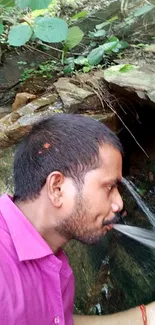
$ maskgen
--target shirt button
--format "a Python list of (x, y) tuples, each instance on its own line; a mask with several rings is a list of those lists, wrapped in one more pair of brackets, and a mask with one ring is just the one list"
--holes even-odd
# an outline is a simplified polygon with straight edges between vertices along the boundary
[(54, 324), (60, 324), (60, 317), (59, 316), (55, 316), (54, 319)]

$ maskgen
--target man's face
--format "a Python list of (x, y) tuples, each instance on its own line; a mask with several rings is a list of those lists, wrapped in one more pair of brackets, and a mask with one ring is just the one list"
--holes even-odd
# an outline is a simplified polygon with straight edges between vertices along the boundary
[(103, 145), (105, 146), (100, 147), (100, 153), (101, 163), (99, 168), (90, 171), (85, 175), (83, 187), (80, 191), (76, 190), (76, 194), (74, 198), (74, 204), (71, 212), (61, 221), (57, 227), (57, 231), (69, 239), (73, 238), (81, 241), (85, 243), (95, 243), (101, 239), (106, 234), (109, 229), (108, 223), (111, 222), (117, 212), (121, 210), (123, 206), (122, 200), (117, 188), (118, 182), (121, 181), (122, 175), (122, 157), (119, 151), (112, 147)]

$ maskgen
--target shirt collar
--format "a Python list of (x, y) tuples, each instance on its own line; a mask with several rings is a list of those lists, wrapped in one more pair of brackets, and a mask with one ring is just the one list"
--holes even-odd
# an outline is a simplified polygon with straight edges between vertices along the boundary
[(0, 211), (6, 223), (13, 242), (19, 259), (21, 261), (28, 260), (37, 259), (53, 254), (52, 250), (49, 247), (41, 236), (29, 221), (23, 214), (18, 207), (14, 204), (12, 200), (9, 196), (5, 194), (0, 199)]

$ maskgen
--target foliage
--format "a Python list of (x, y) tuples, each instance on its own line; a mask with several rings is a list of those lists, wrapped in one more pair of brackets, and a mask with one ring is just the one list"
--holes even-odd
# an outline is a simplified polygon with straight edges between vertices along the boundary
[[(108, 33), (105, 30), (104, 33), (96, 34), (99, 32), (104, 30), (100, 29), (99, 28), (103, 28), (103, 24), (100, 24), (100, 27), (97, 24), (95, 31), (88, 34), (90, 38), (102, 39), (103, 44), (96, 47), (91, 50), (87, 56), (88, 57), (82, 56), (80, 56), (76, 58), (71, 58), (71, 61), (64, 70), (65, 73), (71, 73), (74, 69), (76, 65), (84, 66), (83, 67), (83, 72), (89, 72), (93, 67), (97, 65), (103, 61), (104, 57), (109, 56), (122, 50), (128, 47), (128, 43), (124, 41), (119, 41), (118, 37), (112, 36), (104, 40)], [(96, 46), (96, 42), (92, 44)], [(97, 30), (97, 25), (98, 27), (98, 31)], [(109, 20), (108, 23), (109, 25)]]
[[(26, 68), (22, 74), (21, 76), (21, 80), (22, 82), (29, 78), (33, 76), (40, 76), (44, 78), (52, 78), (54, 72), (57, 70), (56, 61), (52, 60), (50, 62), (48, 61), (43, 64), (40, 64), (37, 69), (35, 68)], [(20, 65), (25, 65), (28, 63), (26, 62), (22, 61), (17, 63)]]
[[(77, 26), (74, 25), (77, 20), (82, 19), (87, 15), (86, 11), (79, 12), (72, 16), (67, 22), (63, 19), (52, 16), (51, 9), (51, 0), (15, 0), (15, 6), (18, 6), (18, 12), (15, 7), (9, 8), (2, 11), (2, 21), (0, 21), (0, 38), (1, 42), (5, 42), (10, 46), (17, 47), (31, 45), (32, 47), (37, 46), (43, 51), (51, 48), (58, 52), (57, 60), (55, 61), (51, 61), (51, 66), (48, 62), (43, 65), (40, 65), (37, 70), (33, 69), (26, 69), (22, 78), (25, 79), (34, 74), (40, 74), (49, 77), (51, 76), (50, 72), (53, 71), (53, 62), (55, 62), (54, 65), (59, 65), (60, 69), (63, 70), (64, 74), (70, 74), (77, 70), (77, 69), (86, 73), (99, 64), (103, 64), (107, 57), (113, 56), (128, 47), (128, 43), (124, 41), (121, 41), (113, 35), (109, 35), (109, 32), (113, 23), (118, 20), (118, 16), (114, 16), (108, 20), (96, 25), (94, 31), (89, 31), (88, 35), (85, 36), (89, 41), (89, 51), (85, 55), (74, 53), (74, 48), (80, 44), (84, 37), (83, 31)], [(50, 46), (54, 42), (54, 47)], [(6, 1), (2, 0), (4, 5)]]
[[(24, 6), (28, 6), (36, 10), (34, 10), (29, 13), (29, 11), (25, 14), (25, 12), (21, 10), (19, 15), (14, 20), (7, 15), (7, 11), (3, 12), (2, 17), (4, 24), (2, 22), (0, 25), (0, 35), (4, 32), (6, 24), (10, 23), (8, 34), (6, 30), (6, 36), (8, 44), (12, 46), (20, 46), (24, 45), (29, 41), (34, 40), (35, 38), (47, 43), (55, 43), (66, 42), (66, 48), (71, 49), (77, 45), (82, 39), (84, 34), (79, 27), (75, 26), (69, 29), (68, 23), (62, 19), (54, 17), (51, 17), (50, 9), (40, 9), (46, 6), (48, 4), (52, 1), (38, 1), (26, 0), (22, 1), (18, 0), (14, 3), (24, 10)], [(70, 22), (83, 18), (86, 14), (86, 12), (80, 12), (72, 17)]]
[(27, 7), (31, 8), (32, 10), (39, 9), (48, 8), (46, 7), (50, 4), (51, 0), (15, 0), (15, 5), (21, 9), (23, 9)]
[(92, 50), (89, 54), (87, 58), (89, 63), (89, 64), (94, 65), (96, 65), (101, 62), (102, 59), (104, 54), (104, 45), (102, 45)]
[(125, 73), (134, 69), (134, 66), (130, 64), (124, 64), (120, 69), (119, 71), (123, 73)]
[(134, 12), (134, 16), (137, 17), (141, 16), (147, 13), (153, 9), (154, 7), (154, 5), (150, 4), (145, 4), (145, 5), (138, 9)]
[(8, 37), (9, 44), (13, 46), (21, 46), (23, 45), (31, 38), (32, 34), (32, 28), (27, 24), (23, 23), (12, 27), (10, 30)]
[(130, 71), (136, 68), (136, 66), (131, 64), (123, 64), (119, 65), (116, 65), (112, 66), (104, 71), (105, 78), (107, 75), (107, 77), (110, 76), (116, 76), (120, 74), (121, 73), (125, 73)]
[(14, 0), (1, 0), (0, 3), (0, 7), (4, 7), (5, 6), (6, 7), (10, 7), (15, 5), (15, 4)]
[(0, 35), (3, 34), (4, 30), (4, 25), (2, 24), (0, 24)]
[(88, 13), (86, 12), (88, 11), (82, 11), (78, 13), (71, 17), (71, 21), (77, 21), (79, 19), (86, 17)]
[(56, 43), (61, 42), (67, 39), (68, 31), (68, 27), (67, 23), (63, 20), (58, 18), (46, 17), (38, 17), (35, 19), (34, 28), (33, 28), (35, 36), (41, 40), (48, 43)]
[(71, 50), (73, 48), (78, 45), (81, 41), (84, 35), (83, 31), (77, 26), (74, 26), (70, 28), (69, 29), (67, 37), (66, 44), (67, 48)]
[(119, 19), (119, 17), (117, 16), (113, 16), (113, 17), (102, 23), (98, 25), (96, 25), (96, 29), (99, 30), (100, 30), (104, 27), (105, 27), (109, 25), (115, 21)]

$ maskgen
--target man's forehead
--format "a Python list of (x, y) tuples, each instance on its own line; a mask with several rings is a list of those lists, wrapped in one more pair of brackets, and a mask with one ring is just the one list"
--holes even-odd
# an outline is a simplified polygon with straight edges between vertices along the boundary
[(104, 146), (100, 148), (100, 167), (99, 165), (100, 175), (104, 176), (105, 181), (110, 182), (121, 182), (122, 176), (122, 157), (121, 153), (118, 150), (111, 146)]
[(99, 151), (100, 157), (104, 159), (107, 158), (109, 158), (115, 155), (116, 156), (121, 156), (122, 158), (122, 155), (120, 151), (116, 148), (111, 145), (105, 144), (101, 145), (100, 144)]
[(101, 147), (100, 146), (99, 152), (100, 166), (104, 168), (108, 167), (113, 168), (111, 167), (116, 168), (117, 166), (122, 164), (122, 156), (120, 152), (115, 148), (111, 146), (107, 146), (105, 145)]

